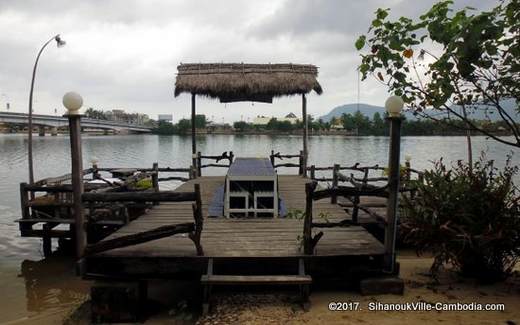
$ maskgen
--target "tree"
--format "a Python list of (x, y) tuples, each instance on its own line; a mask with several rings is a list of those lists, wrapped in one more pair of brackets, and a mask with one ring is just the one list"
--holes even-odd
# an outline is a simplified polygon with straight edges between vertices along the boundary
[(240, 131), (238, 132), (243, 132), (252, 128), (252, 126), (246, 122), (244, 121), (237, 121), (233, 123), (233, 127), (234, 129)]
[[(514, 99), (518, 109), (520, 98), (520, 0), (504, 0), (496, 7), (489, 11), (476, 13), (469, 7), (454, 13), (450, 7), (454, 1), (446, 0), (436, 4), (416, 21), (405, 17), (392, 21), (388, 19), (389, 9), (378, 9), (369, 29), (369, 36), (361, 35), (355, 43), (357, 50), (369, 49), (362, 53), (362, 62), (359, 68), (364, 81), (370, 74), (389, 87), (389, 91), (401, 97), (418, 115), (468, 131), (476, 131), (504, 144), (520, 147), (520, 128), (518, 122), (503, 108), (503, 100)], [(497, 115), (513, 136), (512, 140), (500, 137), (469, 117), (469, 113), (476, 110), (484, 110), (489, 115)], [(471, 140), (468, 135), (468, 160), (472, 163)]]
[(178, 128), (171, 123), (166, 121), (159, 121), (157, 127), (152, 130), (153, 134), (166, 135), (170, 135), (174, 134), (178, 132)]
[(388, 124), (384, 121), (379, 112), (375, 112), (373, 116), (372, 121), (372, 134), (375, 135), (384, 135), (388, 134)]
[(195, 117), (195, 125), (197, 129), (203, 129), (205, 128), (207, 124), (207, 120), (205, 115), (203, 114), (196, 114)]
[(177, 125), (178, 131), (179, 133), (184, 134), (188, 133), (191, 129), (191, 120), (187, 119), (180, 119)]

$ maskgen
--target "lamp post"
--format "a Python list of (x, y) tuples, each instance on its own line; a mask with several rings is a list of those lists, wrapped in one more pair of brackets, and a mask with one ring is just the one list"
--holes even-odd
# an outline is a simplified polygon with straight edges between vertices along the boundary
[(388, 113), (388, 119), (390, 122), (390, 141), (388, 184), (389, 196), (387, 202), (387, 225), (385, 229), (385, 236), (384, 241), (385, 249), (384, 270), (391, 274), (395, 273), (395, 262), (396, 258), (395, 249), (396, 234), (397, 226), (399, 185), (400, 179), (400, 145), (401, 113), (404, 103), (401, 97), (397, 96), (390, 96), (385, 103), (385, 107)]
[(71, 174), (73, 193), (73, 207), (75, 224), (76, 256), (81, 259), (87, 242), (85, 228), (85, 222), (84, 211), (81, 197), (84, 191), (83, 178), (82, 156), (81, 139), (81, 116), (79, 110), (83, 104), (83, 100), (81, 96), (74, 92), (68, 92), (63, 97), (63, 104), (68, 111), (64, 116), (68, 118), (69, 122), (70, 141), (71, 149), (71, 161), (72, 169)]
[(33, 68), (31, 84), (29, 98), (28, 126), (28, 157), (29, 179), (29, 183), (34, 184), (33, 160), (32, 149), (32, 115), (33, 107), (32, 109), (33, 98), (33, 94), (35, 79), (36, 72), (39, 59), (43, 51), (52, 41), (56, 41), (58, 47), (63, 47), (66, 43), (61, 38), (59, 34), (57, 34), (46, 42), (39, 51)]

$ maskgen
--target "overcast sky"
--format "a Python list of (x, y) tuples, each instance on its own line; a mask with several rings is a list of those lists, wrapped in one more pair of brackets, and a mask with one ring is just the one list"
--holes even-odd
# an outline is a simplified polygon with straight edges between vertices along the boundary
[[(154, 119), (158, 113), (173, 113), (175, 121), (190, 114), (189, 95), (173, 96), (176, 68), (180, 62), (310, 63), (319, 66), (319, 80), (324, 90), (321, 96), (313, 94), (308, 97), (308, 111), (315, 116), (321, 116), (336, 106), (357, 101), (357, 77), (356, 68), (360, 60), (353, 43), (360, 34), (365, 33), (378, 7), (390, 7), (394, 16), (415, 17), (427, 10), (435, 1), (429, 0), (284, 0), (260, 1), (127, 0), (115, 1), (96, 0), (90, 1), (50, 0), (16, 1), (0, 0), (0, 110), (5, 110), (6, 101), (11, 102), (11, 111), (26, 112), (32, 69), (37, 53), (42, 44), (58, 32), (67, 43), (66, 47), (58, 48), (53, 44), (46, 48), (40, 60), (36, 79), (34, 111), (41, 114), (63, 114), (62, 95), (71, 89), (78, 92), (84, 97), (84, 106), (102, 109), (122, 108), (129, 112), (147, 113)], [(280, 116), (292, 112), (301, 114), (299, 97), (276, 99), (273, 104), (246, 103), (220, 104), (217, 100), (198, 98), (198, 111), (218, 122), (252, 118), (258, 114)], [(372, 80), (361, 83), (360, 102), (382, 106), (387, 95), (385, 88)], [(455, 0), (457, 7), (468, 6), (486, 10), (497, 2), (489, 0)]]

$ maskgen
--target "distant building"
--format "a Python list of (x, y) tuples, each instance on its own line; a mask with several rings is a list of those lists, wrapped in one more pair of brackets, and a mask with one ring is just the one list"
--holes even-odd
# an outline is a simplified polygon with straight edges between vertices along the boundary
[(171, 123), (173, 122), (173, 114), (158, 114), (158, 121), (163, 121)]
[(255, 125), (267, 125), (269, 121), (273, 118), (276, 118), (278, 122), (279, 121), (288, 121), (292, 124), (296, 124), (299, 120), (299, 118), (292, 112), (281, 118), (276, 117), (272, 117), (260, 116), (255, 117), (252, 123)]

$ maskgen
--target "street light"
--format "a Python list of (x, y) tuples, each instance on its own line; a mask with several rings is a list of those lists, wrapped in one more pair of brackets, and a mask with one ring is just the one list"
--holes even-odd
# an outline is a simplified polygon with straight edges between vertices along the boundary
[(395, 95), (388, 98), (385, 103), (385, 107), (390, 117), (399, 117), (401, 113), (402, 109), (404, 105), (403, 99), (399, 96), (395, 96)]
[(77, 92), (68, 92), (63, 97), (63, 104), (67, 110), (66, 116), (69, 121), (69, 128), (71, 151), (71, 178), (73, 193), (73, 207), (75, 224), (76, 254), (78, 258), (82, 257), (86, 244), (85, 219), (83, 206), (81, 197), (84, 191), (83, 178), (82, 151), (81, 134), (81, 117), (79, 110), (83, 104), (83, 99)]
[(396, 264), (395, 243), (396, 239), (398, 207), (398, 201), (400, 182), (400, 142), (401, 114), (404, 103), (401, 97), (397, 96), (390, 96), (385, 103), (385, 107), (389, 117), (390, 125), (390, 146), (388, 170), (388, 188), (389, 194), (387, 204), (387, 224), (385, 230), (385, 236), (384, 240), (385, 248), (385, 261), (384, 270), (391, 274), (396, 273), (395, 264)]
[(28, 127), (28, 153), (29, 175), (29, 183), (32, 184), (34, 183), (33, 161), (32, 148), (32, 116), (33, 92), (34, 88), (35, 76), (39, 59), (43, 51), (52, 41), (56, 41), (57, 47), (59, 48), (65, 46), (66, 42), (62, 40), (59, 34), (57, 34), (46, 42), (41, 48), (37, 56), (33, 69), (30, 91), (29, 98), (29, 104)]

